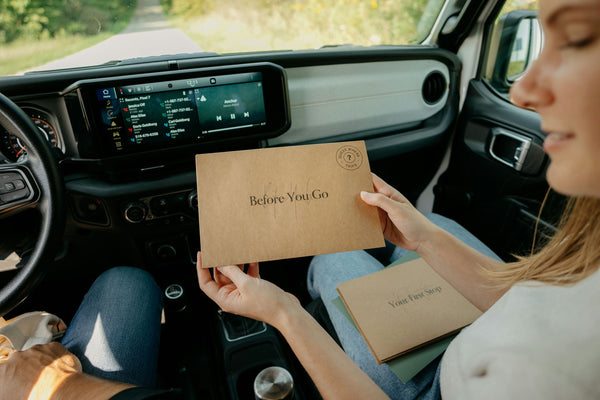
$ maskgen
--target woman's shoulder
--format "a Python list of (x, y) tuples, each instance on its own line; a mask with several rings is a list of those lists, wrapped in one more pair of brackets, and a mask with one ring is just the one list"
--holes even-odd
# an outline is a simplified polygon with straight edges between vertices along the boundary
[(550, 394), (562, 393), (568, 389), (571, 394), (593, 393), (600, 397), (600, 384), (597, 380), (597, 372), (600, 367), (600, 272), (596, 272), (587, 278), (575, 284), (562, 286), (527, 282), (513, 286), (504, 296), (476, 321), (461, 332), (448, 348), (442, 362), (441, 385), (451, 391), (471, 390), (485, 380), (485, 386), (497, 384), (518, 388), (524, 393), (548, 393), (539, 387), (552, 388)]

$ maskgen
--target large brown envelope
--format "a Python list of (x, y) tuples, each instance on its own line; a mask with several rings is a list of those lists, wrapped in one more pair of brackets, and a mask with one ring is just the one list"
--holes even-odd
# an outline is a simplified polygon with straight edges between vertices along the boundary
[(364, 141), (273, 148), (197, 155), (196, 162), (200, 235), (203, 268), (306, 256), (385, 246), (376, 208), (366, 205), (360, 198), (360, 190), (374, 191)]
[(481, 315), (481, 311), (471, 303), (420, 257), (411, 261), (388, 267), (377, 272), (338, 284), (337, 291), (378, 364), (386, 362), (398, 356), (451, 335), (474, 321)]

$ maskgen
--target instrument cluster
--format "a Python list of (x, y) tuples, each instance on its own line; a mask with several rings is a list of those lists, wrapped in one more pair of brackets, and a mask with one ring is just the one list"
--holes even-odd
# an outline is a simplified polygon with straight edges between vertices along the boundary
[[(21, 108), (30, 118), (39, 131), (40, 135), (46, 140), (51, 147), (57, 147), (59, 144), (59, 138), (55, 126), (54, 119), (49, 113), (37, 108), (29, 106), (25, 106)], [(0, 151), (6, 158), (9, 162), (15, 162), (21, 157), (27, 153), (26, 146), (22, 143), (20, 139), (15, 136), (8, 133), (4, 128), (0, 127)]]

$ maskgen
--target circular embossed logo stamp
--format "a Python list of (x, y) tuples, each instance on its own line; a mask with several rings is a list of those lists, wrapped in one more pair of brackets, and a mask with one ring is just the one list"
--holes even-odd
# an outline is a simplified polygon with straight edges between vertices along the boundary
[(349, 145), (344, 145), (337, 150), (336, 155), (336, 159), (339, 165), (343, 168), (349, 170), (355, 170), (359, 168), (362, 164), (363, 160), (363, 155), (360, 150), (353, 146)]

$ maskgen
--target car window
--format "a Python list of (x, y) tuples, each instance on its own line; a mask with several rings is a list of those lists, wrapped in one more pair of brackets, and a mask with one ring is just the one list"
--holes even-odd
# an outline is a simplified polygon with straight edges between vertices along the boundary
[(528, 67), (538, 57), (543, 41), (543, 34), (537, 19), (537, 0), (507, 0), (500, 12), (494, 24), (492, 38), (489, 42), (486, 68), (484, 74), (484, 79), (495, 89), (504, 96), (508, 96), (509, 89), (516, 80), (523, 76)]
[(238, 0), (212, 0), (196, 6), (197, 10), (190, 14), (191, 5), (185, 8), (187, 3), (197, 3), (192, 0), (162, 0), (170, 20), (196, 42), (205, 46), (208, 51), (230, 52), (262, 50), (305, 49), (349, 44), (365, 46), (388, 44), (399, 44), (418, 43), (427, 36), (444, 1), (432, 1), (423, 0), (413, 1), (355, 0), (294, 0), (290, 1), (250, 0), (245, 3), (247, 6), (240, 8)]
[[(125, 59), (172, 54), (205, 52), (212, 53), (230, 53), (279, 50), (298, 50), (347, 45), (366, 46), (409, 44), (419, 43), (427, 37), (446, 0), (247, 0), (243, 2), (235, 0), (66, 0), (1, 0), (0, 5), (0, 76), (31, 71), (68, 68), (102, 64)], [(77, 53), (79, 58), (71, 57)]]
[(507, 0), (504, 4), (498, 16), (498, 19), (504, 15), (512, 11), (519, 10), (537, 10), (538, 4), (537, 0)]

